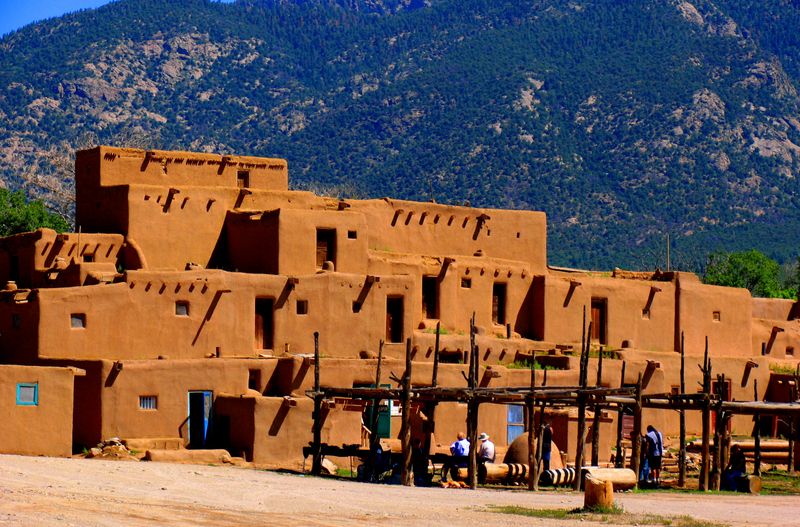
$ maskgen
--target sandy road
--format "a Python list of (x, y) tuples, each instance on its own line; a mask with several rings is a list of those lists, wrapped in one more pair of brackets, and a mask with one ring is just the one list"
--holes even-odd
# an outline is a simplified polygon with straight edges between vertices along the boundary
[[(542, 520), (494, 513), (484, 510), (488, 505), (516, 505), (535, 508), (574, 508), (581, 505), (582, 497), (576, 493), (547, 491), (534, 494), (522, 491), (428, 489), (366, 484), (267, 472), (241, 468), (90, 460), (0, 456), (0, 525), (63, 526), (272, 526), (458, 526), (567, 525), (575, 521)], [(700, 518), (749, 527), (800, 525), (800, 497), (654, 494), (618, 494), (618, 501), (630, 512), (654, 512), (665, 515), (690, 515)]]

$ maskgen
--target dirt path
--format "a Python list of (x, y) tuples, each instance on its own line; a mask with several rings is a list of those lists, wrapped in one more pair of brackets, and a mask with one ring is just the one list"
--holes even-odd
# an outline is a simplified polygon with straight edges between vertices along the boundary
[[(491, 505), (515, 505), (534, 508), (574, 508), (581, 505), (582, 497), (576, 493), (547, 491), (535, 494), (522, 491), (427, 489), (365, 484), (274, 473), (241, 468), (9, 456), (0, 456), (0, 525), (81, 526), (269, 526), (457, 526), (567, 525), (574, 522), (536, 519), (486, 512), (485, 507)], [(800, 500), (796, 497), (707, 496), (661, 494), (618, 494), (619, 503), (629, 512), (649, 512), (666, 515), (686, 515), (747, 527), (800, 525)]]

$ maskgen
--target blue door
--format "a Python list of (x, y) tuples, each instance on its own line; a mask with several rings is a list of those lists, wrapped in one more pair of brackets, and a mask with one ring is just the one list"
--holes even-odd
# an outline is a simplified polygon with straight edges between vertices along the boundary
[(188, 420), (189, 448), (205, 448), (207, 445), (213, 398), (213, 391), (190, 391), (188, 394)]

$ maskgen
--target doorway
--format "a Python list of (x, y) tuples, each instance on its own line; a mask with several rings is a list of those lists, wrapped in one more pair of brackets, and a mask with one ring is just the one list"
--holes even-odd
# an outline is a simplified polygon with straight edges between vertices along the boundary
[(213, 391), (188, 391), (188, 429), (189, 437), (188, 448), (195, 449), (206, 448), (209, 435), (209, 427), (211, 419), (211, 414), (213, 395)]
[(316, 269), (322, 269), (325, 261), (331, 261), (336, 269), (336, 229), (317, 229), (316, 234)]
[(506, 325), (506, 308), (507, 288), (507, 284), (503, 283), (493, 283), (492, 300), (492, 320), (494, 324), (501, 325)]
[(427, 319), (439, 319), (438, 293), (438, 280), (436, 276), (424, 276), (422, 280), (422, 288), (423, 316)]
[(592, 330), (591, 339), (602, 344), (607, 344), (607, 299), (601, 299), (593, 298), (591, 302)]
[(403, 340), (403, 315), (404, 309), (403, 305), (404, 301), (403, 296), (397, 297), (388, 297), (386, 311), (386, 340), (390, 343), (401, 343)]
[(272, 350), (274, 343), (274, 298), (257, 298), (255, 302), (255, 349), (260, 350)]

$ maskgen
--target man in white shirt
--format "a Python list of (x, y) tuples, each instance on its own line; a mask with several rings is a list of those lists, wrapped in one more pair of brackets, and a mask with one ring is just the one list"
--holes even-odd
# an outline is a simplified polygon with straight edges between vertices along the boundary
[(496, 455), (494, 443), (490, 440), (490, 436), (483, 431), (478, 438), (481, 443), (478, 452), (478, 479), (480, 484), (484, 484), (486, 480), (486, 475), (487, 471), (484, 463), (494, 463)]

